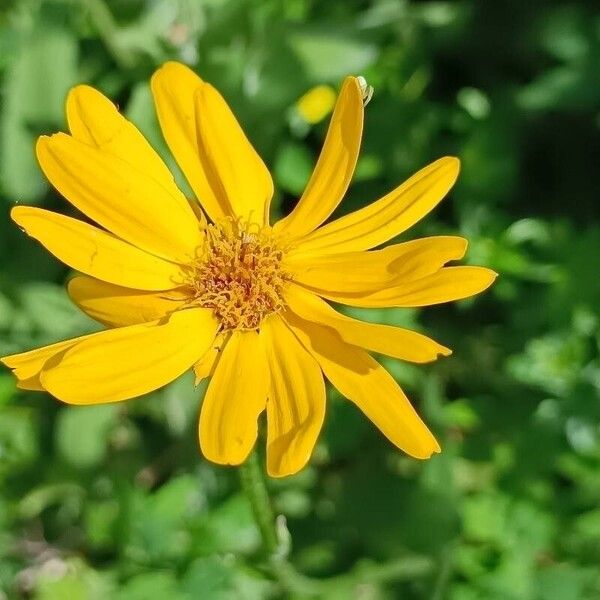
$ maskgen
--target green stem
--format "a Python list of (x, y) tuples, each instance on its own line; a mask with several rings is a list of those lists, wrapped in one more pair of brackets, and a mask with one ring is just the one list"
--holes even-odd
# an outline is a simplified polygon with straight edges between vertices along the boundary
[(82, 0), (83, 4), (87, 7), (90, 17), (106, 47), (117, 63), (122, 68), (129, 69), (135, 65), (136, 57), (132, 51), (121, 44), (119, 38), (119, 28), (112, 14), (106, 5), (103, 0)]
[(256, 452), (252, 452), (246, 461), (241, 465), (239, 470), (242, 487), (251, 505), (254, 517), (259, 529), (266, 554), (271, 558), (278, 554), (280, 544), (276, 527), (274, 514), (266, 486), (264, 475)]
[(367, 562), (357, 565), (354, 572), (322, 580), (310, 578), (298, 572), (288, 560), (289, 542), (286, 536), (285, 522), (281, 523), (276, 519), (269, 497), (262, 468), (257, 453), (253, 452), (239, 470), (240, 478), (243, 490), (250, 502), (255, 520), (261, 535), (263, 547), (273, 576), (285, 591), (308, 598), (321, 598), (326, 592), (338, 590), (342, 587), (357, 590), (366, 583), (383, 583), (421, 578), (431, 573), (433, 565), (427, 558), (416, 556), (406, 556), (388, 563), (380, 564)]

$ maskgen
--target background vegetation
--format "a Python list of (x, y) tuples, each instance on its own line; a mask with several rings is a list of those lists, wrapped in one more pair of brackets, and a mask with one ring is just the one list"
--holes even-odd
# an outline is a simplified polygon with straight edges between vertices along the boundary
[(19, 351), (92, 330), (98, 327), (69, 304), (63, 284), (70, 273), (9, 221), (8, 209), (18, 201), (69, 212), (67, 204), (48, 188), (32, 156), (35, 136), (64, 128), (63, 101), (70, 85), (86, 81), (110, 95), (166, 157), (147, 86), (150, 74), (166, 59), (182, 59), (222, 90), (275, 174), (280, 211), (288, 210), (305, 182), (322, 141), (327, 121), (309, 127), (294, 112), (295, 101), (316, 83), (337, 86), (346, 73), (364, 74), (376, 90), (367, 110), (364, 148), (355, 180), (342, 213), (374, 200), (423, 165), (447, 153), (460, 156), (463, 168), (458, 186), (437, 210), (409, 234), (458, 233), (471, 239), (468, 261), (493, 267), (502, 275), (491, 291), (474, 300), (422, 310), (392, 310), (360, 316), (419, 328), (454, 349), (454, 356), (424, 368), (392, 362), (388, 364), (440, 438), (445, 452), (424, 464), (401, 455), (350, 405), (330, 390), (326, 428), (310, 466), (296, 477), (269, 483), (277, 511), (286, 515), (293, 540), (291, 559), (297, 569), (318, 582), (279, 581), (263, 570), (259, 537), (234, 471), (210, 465), (197, 454), (196, 423), (200, 396), (189, 375), (153, 395), (119, 405), (70, 409), (42, 394), (17, 391), (7, 370), (0, 377), (0, 598), (149, 600), (303, 598), (313, 593), (326, 599), (574, 600), (600, 598), (600, 365), (598, 357), (600, 229), (598, 223), (600, 92), (600, 18), (592, 2), (345, 0), (4, 0), (0, 5), (0, 353)]

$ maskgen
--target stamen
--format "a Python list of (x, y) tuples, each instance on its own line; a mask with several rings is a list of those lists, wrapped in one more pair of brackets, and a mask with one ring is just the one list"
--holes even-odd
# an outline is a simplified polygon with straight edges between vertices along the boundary
[(283, 289), (289, 278), (280, 265), (285, 251), (277, 242), (269, 230), (228, 218), (220, 223), (207, 226), (205, 244), (197, 260), (191, 267), (187, 283), (192, 291), (192, 304), (211, 308), (225, 330), (232, 329), (253, 330), (258, 328), (264, 317), (283, 308)]

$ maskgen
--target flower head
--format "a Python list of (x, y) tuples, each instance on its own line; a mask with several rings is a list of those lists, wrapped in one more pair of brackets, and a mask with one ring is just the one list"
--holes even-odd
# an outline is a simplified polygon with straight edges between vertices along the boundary
[(304, 193), (290, 214), (271, 226), (268, 210), (273, 193), (272, 178), (221, 95), (182, 64), (168, 63), (155, 72), (151, 83), (159, 120), (167, 143), (197, 197), (189, 201), (178, 188), (166, 166), (140, 133), (102, 94), (87, 86), (74, 87), (66, 100), (69, 132), (39, 138), (36, 151), (40, 165), (52, 185), (94, 224), (38, 208), (17, 205), (12, 211), (13, 220), (63, 262), (80, 273), (69, 282), (68, 292), (77, 306), (110, 329), (3, 358), (23, 389), (45, 390), (66, 403), (82, 405), (126, 400), (162, 387), (193, 366), (197, 381), (211, 377), (201, 410), (199, 436), (203, 455), (219, 464), (243, 463), (256, 441), (260, 413), (267, 411), (267, 467), (273, 477), (295, 473), (308, 462), (326, 414), (324, 376), (346, 397), (359, 407), (395, 445), (416, 458), (429, 458), (440, 447), (391, 375), (368, 352), (423, 364), (451, 351), (416, 331), (358, 321), (338, 312), (325, 300), (360, 307), (417, 307), (460, 299), (479, 293), (491, 284), (496, 274), (482, 267), (444, 265), (465, 255), (467, 241), (455, 236), (428, 237), (375, 249), (412, 226), (441, 200), (458, 178), (459, 161), (450, 157), (438, 160), (371, 205), (325, 224), (346, 193), (357, 160), (362, 132), (364, 103), (371, 94), (363, 78), (347, 77), (339, 93), (322, 152)]
[(280, 242), (269, 229), (229, 219), (206, 227), (204, 243), (200, 256), (190, 267), (189, 287), (191, 304), (212, 309), (223, 331), (236, 330), (258, 330), (264, 318), (285, 308), (284, 290), (291, 277), (282, 266), (284, 251)]

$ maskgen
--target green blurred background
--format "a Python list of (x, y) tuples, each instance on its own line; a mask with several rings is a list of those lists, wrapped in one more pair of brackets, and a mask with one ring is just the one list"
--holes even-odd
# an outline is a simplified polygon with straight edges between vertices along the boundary
[(310, 466), (295, 477), (269, 482), (277, 512), (286, 515), (293, 540), (291, 562), (314, 582), (279, 580), (264, 569), (259, 536), (233, 470), (210, 465), (197, 453), (196, 424), (201, 390), (194, 390), (190, 375), (145, 398), (117, 405), (83, 408), (66, 408), (43, 394), (17, 391), (8, 370), (0, 372), (0, 598), (156, 600), (297, 598), (316, 597), (331, 599), (572, 600), (600, 598), (600, 435), (599, 289), (600, 19), (595, 2), (339, 0), (4, 0), (0, 4), (0, 354), (15, 352), (98, 328), (69, 304), (63, 284), (70, 273), (9, 221), (8, 210), (17, 201), (69, 212), (69, 206), (47, 186), (33, 158), (35, 136), (65, 128), (63, 104), (69, 86), (86, 81), (110, 95), (167, 158), (150, 99), (148, 78), (167, 59), (183, 60), (224, 93), (272, 171), (279, 189), (275, 205), (285, 213), (303, 188), (322, 142), (327, 122), (304, 124), (293, 109), (297, 99), (315, 84), (337, 85), (346, 74), (363, 74), (376, 91), (367, 111), (363, 150), (354, 183), (340, 211), (349, 211), (375, 199), (427, 163), (447, 153), (462, 158), (462, 177), (448, 198), (409, 235), (459, 233), (471, 241), (467, 262), (490, 266), (502, 275), (492, 289), (477, 299), (421, 310), (351, 311), (366, 318), (415, 327), (454, 349), (454, 356), (423, 368), (385, 361), (443, 443), (443, 454), (422, 463), (397, 453), (356, 409), (330, 390), (327, 423)]

